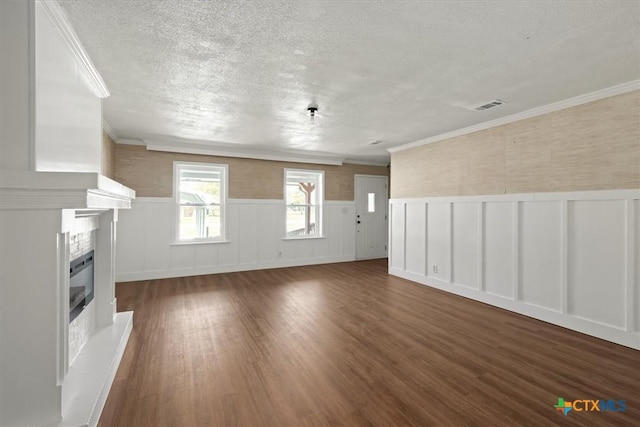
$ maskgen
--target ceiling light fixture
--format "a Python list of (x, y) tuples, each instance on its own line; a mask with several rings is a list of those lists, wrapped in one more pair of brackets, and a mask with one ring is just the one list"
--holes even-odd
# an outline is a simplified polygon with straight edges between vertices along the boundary
[(318, 105), (314, 102), (313, 102), (308, 106), (307, 110), (310, 114), (311, 119), (313, 119), (314, 118), (316, 113), (318, 110)]

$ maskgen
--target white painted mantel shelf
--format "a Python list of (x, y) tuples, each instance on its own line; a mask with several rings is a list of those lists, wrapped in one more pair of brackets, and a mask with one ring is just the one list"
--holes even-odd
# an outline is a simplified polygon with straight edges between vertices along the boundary
[[(2, 372), (3, 389), (1, 398), (3, 410), (0, 425), (32, 425), (93, 426), (97, 423), (133, 326), (133, 312), (116, 313), (115, 284), (115, 237), (118, 211), (130, 208), (135, 195), (133, 190), (100, 174), (91, 172), (37, 172), (0, 169), (0, 230), (1, 240), (0, 279), (3, 344), (9, 343), (3, 350), (3, 361), (6, 365)], [(77, 356), (69, 354), (68, 277), (70, 234), (91, 232), (95, 237), (95, 296), (92, 303), (95, 326)], [(12, 301), (29, 301), (30, 310), (23, 310)], [(29, 336), (31, 340), (23, 341), (21, 336)], [(30, 372), (30, 377), (19, 373)]]
[(113, 180), (97, 173), (73, 172), (39, 172), (15, 170), (0, 170), (0, 204), (3, 209), (103, 209), (129, 209), (135, 196), (135, 191)]

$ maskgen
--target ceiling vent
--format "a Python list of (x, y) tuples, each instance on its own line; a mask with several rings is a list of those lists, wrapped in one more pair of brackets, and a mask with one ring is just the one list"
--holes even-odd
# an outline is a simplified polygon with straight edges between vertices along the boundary
[(474, 110), (479, 111), (484, 111), (507, 103), (503, 101), (498, 99), (496, 99), (489, 102), (483, 104), (479, 106), (473, 107)]
[(370, 146), (377, 145), (384, 143), (384, 141), (380, 140), (377, 140), (370, 142), (366, 145), (372, 145)]

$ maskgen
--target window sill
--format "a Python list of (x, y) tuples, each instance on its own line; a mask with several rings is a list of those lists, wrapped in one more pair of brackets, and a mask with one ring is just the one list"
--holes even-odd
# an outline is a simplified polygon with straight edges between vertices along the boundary
[(172, 246), (178, 246), (199, 245), (220, 244), (227, 244), (232, 242), (229, 240), (195, 240), (193, 241), (184, 241), (174, 242), (169, 245)]
[(283, 241), (296, 240), (301, 240), (320, 239), (326, 239), (326, 236), (322, 235), (320, 236), (308, 236), (290, 237), (286, 237), (282, 238)]

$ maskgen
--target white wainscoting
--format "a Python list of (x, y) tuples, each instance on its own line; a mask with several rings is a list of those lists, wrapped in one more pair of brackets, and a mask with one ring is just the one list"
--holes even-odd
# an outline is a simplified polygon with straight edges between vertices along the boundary
[(640, 190), (607, 190), (603, 191), (404, 199), (390, 199), (390, 246), (389, 272), (394, 275), (640, 350)]
[(350, 261), (355, 260), (355, 203), (351, 201), (326, 201), (323, 207), (324, 223), (324, 238), (283, 240), (285, 233), (285, 205), (283, 200), (235, 199), (228, 200), (228, 243), (174, 245), (174, 200), (170, 198), (149, 198), (141, 197), (132, 202), (132, 209), (121, 211), (119, 215), (117, 239), (116, 281), (128, 281), (187, 276), (237, 271)]

